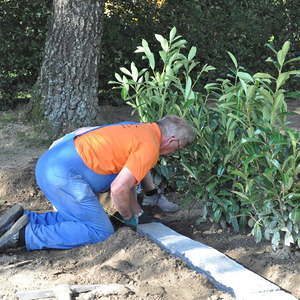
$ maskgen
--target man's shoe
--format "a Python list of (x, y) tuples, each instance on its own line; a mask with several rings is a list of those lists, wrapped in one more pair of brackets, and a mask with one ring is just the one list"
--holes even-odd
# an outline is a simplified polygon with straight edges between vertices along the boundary
[(19, 218), (5, 234), (0, 237), (0, 251), (2, 250), (6, 250), (6, 249), (19, 246), (20, 231), (27, 225), (28, 221), (28, 216), (26, 215), (24, 215)]
[(23, 215), (24, 211), (23, 207), (21, 205), (17, 204), (7, 210), (1, 217), (0, 215), (0, 235), (1, 235), (5, 232)]
[(179, 206), (176, 204), (169, 201), (162, 193), (158, 192), (153, 195), (149, 196), (145, 195), (142, 204), (144, 206), (157, 206), (164, 212), (175, 212), (179, 210), (180, 210), (180, 206)]

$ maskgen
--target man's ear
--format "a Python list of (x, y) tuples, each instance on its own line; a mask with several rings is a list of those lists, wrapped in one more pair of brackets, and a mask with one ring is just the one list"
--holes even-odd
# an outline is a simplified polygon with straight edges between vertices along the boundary
[(168, 143), (170, 144), (171, 142), (176, 141), (179, 139), (174, 136), (170, 136), (168, 139)]
[(164, 143), (168, 146), (173, 140), (173, 137), (171, 136), (172, 137), (167, 137), (166, 139), (166, 143)]

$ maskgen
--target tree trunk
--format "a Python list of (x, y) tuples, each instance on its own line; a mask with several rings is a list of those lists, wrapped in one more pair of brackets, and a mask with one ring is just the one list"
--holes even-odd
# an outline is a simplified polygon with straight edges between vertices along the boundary
[(56, 131), (60, 131), (63, 127), (72, 127), (84, 125), (92, 125), (96, 118), (98, 97), (98, 69), (100, 57), (100, 45), (102, 33), (102, 26), (103, 0), (53, 0), (53, 19), (49, 30), (45, 47), (44, 57), (39, 77), (35, 89), (35, 94), (33, 106), (38, 105), (41, 109), (42, 114), (46, 118)]

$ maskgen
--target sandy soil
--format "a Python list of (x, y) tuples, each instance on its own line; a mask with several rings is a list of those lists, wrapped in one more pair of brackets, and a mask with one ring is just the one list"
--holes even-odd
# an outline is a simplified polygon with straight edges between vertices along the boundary
[[(19, 249), (0, 255), (0, 299), (16, 299), (15, 293), (19, 291), (39, 289), (48, 289), (61, 284), (101, 284), (118, 283), (126, 289), (116, 294), (112, 293), (101, 297), (99, 293), (87, 293), (81, 294), (75, 299), (182, 299), (229, 300), (234, 298), (223, 292), (216, 290), (206, 278), (189, 269), (179, 260), (171, 257), (154, 244), (130, 229), (122, 227), (111, 238), (102, 243), (65, 251), (51, 250), (28, 252)], [(183, 209), (175, 214), (166, 214), (156, 211), (155, 216), (170, 227), (187, 236), (204, 243), (212, 246), (245, 266), (300, 298), (300, 250), (293, 251), (284, 248), (274, 253), (268, 242), (257, 244), (249, 234), (235, 234), (228, 230), (223, 230), (213, 224), (205, 224), (196, 226), (194, 222), (197, 216), (196, 210)], [(34, 177), (34, 167), (36, 159), (47, 148), (33, 143), (29, 145), (26, 141), (26, 137), (30, 134), (31, 127), (20, 122), (1, 122), (2, 113), (0, 113), (0, 212), (15, 203), (21, 203), (25, 208), (40, 211), (51, 209), (49, 205), (35, 184)], [(123, 108), (104, 106), (106, 122), (123, 120), (129, 118), (129, 111)], [(290, 115), (291, 127), (300, 128), (299, 114)], [(297, 108), (300, 104), (293, 101), (289, 106), (292, 111), (298, 112)], [(180, 198), (177, 194), (168, 196), (178, 203)]]

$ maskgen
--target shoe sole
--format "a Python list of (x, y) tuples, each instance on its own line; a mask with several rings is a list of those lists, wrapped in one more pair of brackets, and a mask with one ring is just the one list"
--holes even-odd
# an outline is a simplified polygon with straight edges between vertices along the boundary
[(2, 235), (10, 226), (12, 224), (23, 215), (24, 211), (23, 207), (21, 205), (17, 204), (16, 204), (5, 212), (3, 216), (0, 217), (0, 235)]
[(9, 230), (1, 237), (0, 238), (0, 249), (3, 248), (5, 248), (5, 246), (13, 236), (14, 235), (17, 233), (24, 227), (28, 224), (28, 216), (26, 215), (22, 215)]

